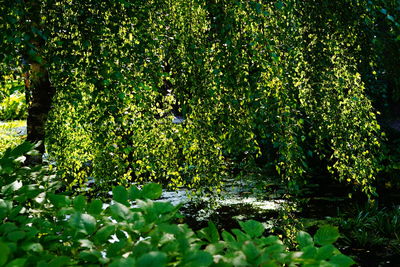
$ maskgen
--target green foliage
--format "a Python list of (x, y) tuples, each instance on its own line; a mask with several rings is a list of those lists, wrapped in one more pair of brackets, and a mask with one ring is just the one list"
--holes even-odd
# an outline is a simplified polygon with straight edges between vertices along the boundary
[(345, 214), (337, 219), (332, 219), (330, 223), (337, 224), (344, 236), (345, 243), (353, 247), (376, 248), (384, 246), (395, 253), (399, 253), (400, 237), (400, 211), (398, 207), (388, 208), (381, 208), (376, 204), (364, 208), (358, 209), (352, 214)]
[[(375, 111), (367, 94), (374, 84), (367, 77), (377, 67), (388, 80), (396, 77), (395, 56), (385, 57), (387, 51), (396, 55), (398, 29), (396, 5), (389, 1), (343, 1), (339, 4), (326, 0), (298, 1), (217, 1), (179, 0), (175, 1), (153, 0), (144, 3), (132, 0), (71, 2), (67, 0), (45, 1), (35, 6), (37, 27), (26, 27), (26, 2), (18, 0), (12, 7), (2, 0), (0, 30), (4, 37), (0, 47), (14, 57), (5, 56), (1, 61), (5, 71), (18, 64), (24, 56), (17, 53), (31, 47), (31, 37), (43, 41), (39, 49), (28, 49), (28, 58), (46, 66), (57, 94), (48, 124), (48, 148), (65, 180), (72, 186), (82, 185), (88, 176), (95, 177), (97, 189), (107, 190), (114, 184), (157, 182), (171, 188), (219, 185), (232, 166), (237, 169), (250, 166), (268, 169), (296, 190), (309, 181), (309, 177), (328, 170), (332, 178), (352, 186), (370, 196), (376, 193), (372, 183), (382, 168), (381, 132)], [(374, 37), (380, 26), (392, 38)], [(172, 124), (175, 115), (185, 119), (183, 124)], [(377, 41), (375, 46), (368, 44)]]
[(5, 79), (0, 84), (0, 120), (10, 120), (25, 119), (27, 116), (27, 108), (26, 104), (25, 95), (23, 92), (24, 87), (21, 83), (21, 79), (19, 78), (15, 79), (11, 77), (2, 77)]
[[(25, 143), (12, 150), (8, 150), (0, 159), (0, 218), (3, 223), (0, 227), (0, 266), (28, 266), (32, 265), (43, 266), (80, 266), (84, 265), (135, 266), (255, 266), (263, 265), (278, 266), (285, 264), (296, 266), (322, 265), (327, 266), (350, 266), (355, 263), (348, 257), (340, 253), (332, 244), (339, 237), (336, 228), (326, 226), (320, 229), (314, 237), (316, 247), (310, 235), (300, 232), (298, 238), (301, 250), (290, 253), (276, 236), (263, 236), (264, 227), (261, 223), (254, 221), (240, 222), (241, 229), (233, 229), (231, 234), (224, 230), (220, 236), (214, 224), (210, 223), (208, 227), (195, 233), (186, 225), (173, 223), (179, 208), (167, 202), (160, 202), (151, 200), (160, 196), (161, 186), (156, 184), (149, 184), (139, 190), (135, 187), (128, 189), (117, 187), (113, 189), (113, 202), (106, 204), (98, 200), (87, 201), (83, 196), (72, 197), (66, 194), (54, 194), (59, 185), (49, 171), (38, 166), (31, 169), (20, 166), (24, 153), (31, 153), (33, 145)], [(307, 236), (307, 241), (302, 240)]]
[(2, 101), (6, 98), (15, 93), (20, 92), (22, 93), (24, 90), (24, 86), (21, 84), (20, 79), (19, 77), (7, 76), (3, 76), (1, 80), (0, 95), (0, 100)]
[(15, 93), (4, 99), (3, 100), (0, 104), (0, 119), (3, 120), (8, 120), (23, 119), (27, 117), (27, 109), (25, 99), (25, 95), (21, 93)]
[(26, 135), (21, 134), (22, 129), (27, 126), (25, 121), (7, 121), (9, 122), (0, 123), (0, 154), (4, 153), (7, 149), (7, 148), (11, 148), (16, 146), (24, 142), (25, 136)]

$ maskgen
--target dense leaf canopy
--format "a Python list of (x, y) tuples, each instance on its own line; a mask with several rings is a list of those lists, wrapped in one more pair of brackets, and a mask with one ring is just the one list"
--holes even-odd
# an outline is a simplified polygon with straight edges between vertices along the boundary
[[(0, 70), (4, 73), (20, 73), (36, 67), (47, 71), (51, 85), (56, 91), (48, 121), (47, 148), (69, 185), (83, 182), (89, 176), (94, 176), (99, 187), (117, 183), (157, 181), (171, 187), (218, 184), (233, 165), (246, 168), (257, 167), (274, 172), (294, 188), (308, 181), (309, 177), (326, 170), (337, 180), (351, 184), (369, 194), (374, 192), (372, 182), (382, 168), (382, 135), (371, 100), (379, 107), (399, 100), (399, 1), (363, 0), (330, 1), (326, 0), (298, 1), (148, 0), (97, 1), (46, 0), (40, 1), (0, 0)], [(182, 119), (184, 123), (173, 123), (174, 119)]]

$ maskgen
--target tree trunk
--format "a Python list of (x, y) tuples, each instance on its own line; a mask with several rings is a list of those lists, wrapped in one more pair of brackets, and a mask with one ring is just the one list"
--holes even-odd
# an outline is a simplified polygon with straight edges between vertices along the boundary
[(52, 100), (55, 93), (55, 89), (51, 85), (48, 72), (46, 68), (46, 64), (45, 57), (42, 53), (45, 42), (45, 38), (42, 30), (42, 21), (40, 1), (32, 0), (26, 0), (25, 5), (26, 9), (24, 25), (26, 34), (29, 36), (29, 42), (25, 48), (25, 53), (24, 57), (26, 66), (25, 85), (26, 96), (28, 108), (27, 129), (27, 141), (34, 143), (40, 142), (37, 148), (39, 155), (32, 156), (28, 157), (25, 163), (27, 165), (37, 164), (42, 163), (42, 156), (45, 151), (44, 141), (47, 118), (52, 104)]
[(37, 164), (42, 162), (42, 156), (45, 151), (44, 141), (45, 135), (45, 130), (48, 114), (51, 108), (53, 98), (55, 91), (50, 82), (47, 70), (40, 64), (32, 62), (30, 65), (30, 70), (27, 76), (26, 87), (26, 93), (29, 100), (28, 107), (27, 130), (27, 141), (34, 143), (40, 142), (37, 148), (39, 155), (29, 157), (27, 160), (27, 164)]

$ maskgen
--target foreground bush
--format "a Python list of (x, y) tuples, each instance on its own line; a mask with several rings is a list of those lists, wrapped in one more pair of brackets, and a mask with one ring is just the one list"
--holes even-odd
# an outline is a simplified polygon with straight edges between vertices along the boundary
[(55, 190), (60, 187), (53, 179), (50, 171), (42, 167), (29, 168), (20, 166), (24, 153), (31, 153), (32, 145), (25, 143), (12, 150), (8, 149), (0, 160), (0, 219), (3, 223), (0, 227), (0, 266), (64, 266), (68, 265), (97, 266), (101, 265), (116, 266), (285, 266), (349, 266), (354, 263), (350, 258), (340, 253), (332, 244), (339, 236), (337, 229), (329, 226), (321, 227), (313, 238), (305, 232), (300, 232), (297, 237), (299, 251), (290, 252), (276, 236), (264, 236), (264, 225), (255, 221), (240, 222), (241, 229), (233, 229), (231, 233), (224, 230), (220, 235), (214, 224), (210, 223), (208, 227), (196, 232), (192, 231), (186, 224), (174, 224), (179, 208), (169, 203), (153, 201), (161, 196), (162, 190), (158, 184), (147, 184), (140, 190), (134, 186), (128, 189), (118, 186), (113, 189), (113, 201), (108, 205), (97, 199), (89, 202), (83, 196), (71, 197), (64, 194), (56, 194)]

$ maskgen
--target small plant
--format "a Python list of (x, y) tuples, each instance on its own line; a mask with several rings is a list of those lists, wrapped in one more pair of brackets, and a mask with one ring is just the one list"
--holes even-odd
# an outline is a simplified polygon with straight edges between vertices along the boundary
[(348, 218), (343, 217), (336, 220), (335, 224), (339, 226), (344, 236), (344, 242), (354, 247), (365, 248), (370, 248), (385, 247), (397, 251), (400, 243), (400, 212), (398, 208), (388, 209), (386, 208), (380, 209), (377, 204), (370, 207), (359, 209), (356, 216)]

